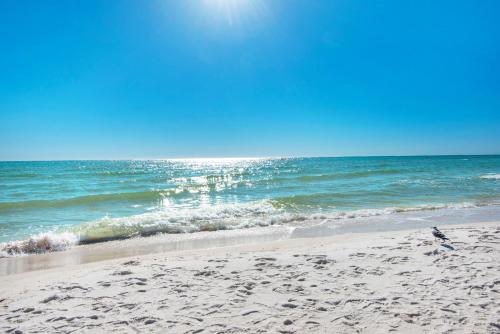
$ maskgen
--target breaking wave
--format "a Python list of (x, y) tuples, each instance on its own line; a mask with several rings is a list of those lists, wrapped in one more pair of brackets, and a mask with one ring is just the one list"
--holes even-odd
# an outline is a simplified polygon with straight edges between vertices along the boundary
[(47, 252), (62, 251), (72, 247), (73, 246), (79, 244), (78, 236), (70, 232), (63, 232), (59, 233), (49, 232), (48, 233), (44, 233), (33, 236), (26, 240), (17, 241), (0, 244), (0, 258), (8, 256), (17, 255), (39, 254)]
[(471, 203), (449, 204), (423, 205), (408, 207), (390, 207), (378, 209), (364, 209), (340, 212), (314, 213), (308, 214), (287, 212), (268, 201), (261, 201), (245, 204), (221, 205), (196, 208), (174, 209), (163, 208), (159, 210), (131, 216), (119, 218), (107, 217), (59, 232), (53, 232), (36, 235), (26, 240), (16, 241), (0, 244), (0, 257), (29, 254), (36, 254), (48, 252), (65, 250), (77, 244), (85, 244), (132, 238), (140, 236), (144, 237), (162, 233), (190, 233), (202, 231), (208, 231), (242, 229), (260, 226), (283, 225), (287, 224), (294, 226), (328, 220), (343, 220), (408, 212), (430, 210), (475, 208), (481, 205)]
[(479, 178), (483, 179), (500, 180), (500, 174), (485, 174), (487, 175), (483, 175)]

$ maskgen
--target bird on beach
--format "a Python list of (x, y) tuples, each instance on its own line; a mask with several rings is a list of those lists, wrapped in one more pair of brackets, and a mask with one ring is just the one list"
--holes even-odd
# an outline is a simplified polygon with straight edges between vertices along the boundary
[(440, 239), (443, 241), (450, 240), (450, 239), (445, 236), (437, 227), (432, 227), (432, 233), (435, 238)]

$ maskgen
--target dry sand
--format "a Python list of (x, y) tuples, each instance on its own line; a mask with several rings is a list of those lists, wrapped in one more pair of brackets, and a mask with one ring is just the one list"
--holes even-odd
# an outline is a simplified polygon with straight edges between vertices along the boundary
[(139, 332), (178, 333), (382, 333), (392, 332), (413, 333), (500, 333), (500, 223), (445, 226), (440, 229), (453, 240), (443, 245), (433, 239), (429, 229), (403, 231), (350, 234), (324, 238), (294, 239), (234, 247), (156, 254), (77, 265), (0, 277), (0, 331), (12, 333), (70, 333), (97, 332), (135, 333)]

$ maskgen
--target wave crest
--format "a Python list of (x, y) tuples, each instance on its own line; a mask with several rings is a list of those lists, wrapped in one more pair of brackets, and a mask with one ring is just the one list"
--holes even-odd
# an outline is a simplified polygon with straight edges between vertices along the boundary
[(291, 213), (274, 206), (268, 201), (260, 201), (251, 203), (213, 206), (196, 208), (174, 209), (163, 208), (159, 210), (132, 216), (119, 218), (105, 217), (99, 220), (81, 225), (61, 233), (51, 232), (34, 236), (27, 240), (17, 241), (0, 244), (0, 257), (27, 254), (37, 254), (47, 252), (65, 250), (77, 244), (85, 244), (143, 236), (143, 237), (161, 233), (189, 233), (203, 231), (242, 229), (259, 226), (282, 225), (290, 224), (294, 226), (322, 221), (335, 220), (343, 220), (429, 210), (475, 208), (483, 205), (471, 203), (420, 205), (408, 207), (390, 207), (375, 209), (363, 209), (348, 211), (316, 213), (306, 214)]
[(16, 241), (0, 244), (0, 257), (16, 255), (38, 254), (48, 252), (65, 250), (77, 244), (78, 244), (78, 238), (75, 234), (68, 232), (57, 233), (51, 232), (44, 233), (33, 236), (26, 240)]
[(47, 200), (38, 200), (15, 202), (6, 202), (0, 203), (0, 210), (20, 209), (41, 208), (62, 207), (80, 205), (85, 205), (98, 203), (115, 201), (148, 200), (161, 199), (165, 194), (169, 194), (169, 190), (161, 191), (163, 190), (151, 190), (151, 191), (117, 193), (106, 194), (90, 195), (63, 199)]
[(196, 208), (164, 208), (154, 211), (127, 217), (115, 218), (105, 217), (97, 221), (82, 225), (71, 231), (79, 235), (80, 243), (89, 243), (117, 239), (123, 239), (138, 236), (147, 236), (159, 233), (189, 233), (194, 232), (244, 228), (256, 226), (267, 226), (282, 222), (287, 215), (266, 202), (257, 202), (255, 203), (212, 206)]
[(479, 178), (483, 179), (500, 180), (500, 174), (485, 174), (487, 175), (483, 175)]

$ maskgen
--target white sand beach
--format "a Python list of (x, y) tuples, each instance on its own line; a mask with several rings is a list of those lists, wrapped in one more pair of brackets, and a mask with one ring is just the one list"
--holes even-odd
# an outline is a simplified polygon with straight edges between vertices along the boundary
[(75, 265), (2, 276), (0, 290), (0, 331), (10, 333), (83, 333), (87, 332), (146, 333), (388, 333), (500, 333), (500, 222), (439, 227), (452, 240), (444, 245), (434, 240), (429, 229), (388, 232), (354, 233), (322, 238), (291, 239), (201, 250), (168, 252)]

